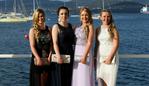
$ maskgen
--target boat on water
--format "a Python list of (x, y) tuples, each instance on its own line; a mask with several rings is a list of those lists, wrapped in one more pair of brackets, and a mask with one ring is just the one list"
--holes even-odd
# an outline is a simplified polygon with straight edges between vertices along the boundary
[[(19, 10), (17, 8), (17, 3), (16, 5), (17, 1), (16, 0), (12, 1), (14, 2), (13, 5), (13, 11), (11, 12), (1, 13), (0, 18), (0, 22), (8, 23), (11, 22), (9, 23), (13, 22), (11, 23), (16, 22), (24, 22), (31, 21), (32, 20), (31, 16), (29, 16), (25, 15), (25, 9), (24, 6), (23, 2), (21, 0), (20, 2), (22, 6), (23, 4), (22, 8), (24, 8), (22, 10), (24, 13), (20, 12), (16, 12)], [(20, 4), (18, 7), (21, 7)]]
[(140, 12), (145, 14), (149, 14), (149, 6), (147, 4), (141, 8)]
[(14, 12), (10, 13), (2, 14), (0, 17), (0, 22), (26, 22), (32, 20), (30, 17), (27, 17), (22, 14), (18, 13), (15, 13)]
[[(100, 10), (105, 9), (105, 0), (102, 0), (102, 7), (100, 8), (101, 7), (94, 8), (94, 9), (98, 10), (96, 9)], [(100, 16), (98, 12), (97, 14), (93, 14), (92, 17), (94, 20), (99, 19), (100, 19)]]
[(99, 19), (100, 18), (99, 13), (97, 14), (93, 14), (92, 17), (94, 19)]

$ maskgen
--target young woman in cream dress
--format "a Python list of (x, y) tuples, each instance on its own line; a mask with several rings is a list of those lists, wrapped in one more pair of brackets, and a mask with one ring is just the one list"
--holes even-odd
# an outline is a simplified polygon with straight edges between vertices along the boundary
[(95, 53), (97, 61), (96, 68), (97, 66), (96, 75), (98, 82), (98, 86), (116, 86), (116, 81), (118, 69), (119, 61), (118, 54), (119, 38), (118, 32), (115, 25), (114, 24), (112, 17), (112, 15), (110, 11), (105, 9), (101, 11), (100, 15), (101, 23), (102, 23), (100, 27), (96, 29), (96, 36)]

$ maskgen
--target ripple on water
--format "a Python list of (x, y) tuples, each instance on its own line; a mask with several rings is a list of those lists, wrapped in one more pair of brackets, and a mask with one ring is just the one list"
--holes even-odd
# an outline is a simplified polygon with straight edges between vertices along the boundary
[[(149, 64), (149, 59), (137, 58), (138, 59), (132, 58), (120, 58), (120, 62), (119, 69), (118, 73), (117, 86), (147, 86), (149, 83)], [(28, 86), (29, 84), (29, 70), (30, 60), (29, 58), (25, 59), (26, 58), (21, 59), (17, 58), (19, 59), (0, 59), (0, 80), (1, 86), (12, 86), (12, 84), (16, 86)]]

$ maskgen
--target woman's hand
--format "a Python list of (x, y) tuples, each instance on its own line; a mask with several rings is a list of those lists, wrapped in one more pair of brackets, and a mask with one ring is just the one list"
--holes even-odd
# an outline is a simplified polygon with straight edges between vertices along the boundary
[(39, 58), (37, 59), (36, 57), (37, 63), (36, 65), (38, 66), (42, 66), (43, 64), (42, 60)]
[(48, 58), (48, 62), (50, 63), (51, 59), (50, 55)]
[(102, 63), (109, 64), (111, 64), (112, 61), (108, 58)]
[(79, 61), (83, 64), (86, 64), (86, 59), (85, 58), (81, 58), (81, 61)]
[(63, 61), (62, 57), (58, 57), (57, 59), (57, 63), (62, 64), (63, 62)]

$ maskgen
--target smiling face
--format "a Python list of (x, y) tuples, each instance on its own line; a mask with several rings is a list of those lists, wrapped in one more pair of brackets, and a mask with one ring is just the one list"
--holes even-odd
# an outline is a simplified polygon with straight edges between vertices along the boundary
[(109, 25), (111, 22), (111, 14), (108, 12), (102, 12), (100, 16), (100, 18), (102, 22), (103, 25)]
[(59, 14), (59, 21), (63, 22), (67, 21), (69, 15), (67, 10), (65, 9), (60, 9)]
[(39, 13), (38, 18), (38, 24), (43, 24), (45, 20), (45, 18), (43, 14), (41, 13)]
[(82, 22), (83, 23), (88, 23), (89, 19), (89, 13), (88, 15), (87, 11), (83, 10), (80, 14), (80, 19)]
[(92, 24), (93, 23), (92, 14), (89, 8), (85, 7), (84, 7), (80, 9), (80, 17), (81, 23), (85, 23)]
[(43, 10), (38, 8), (39, 9), (36, 9), (33, 15), (33, 23), (36, 24), (43, 24), (45, 21), (45, 14)]

